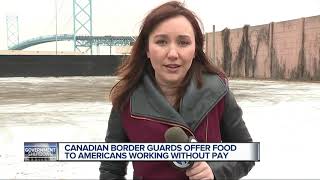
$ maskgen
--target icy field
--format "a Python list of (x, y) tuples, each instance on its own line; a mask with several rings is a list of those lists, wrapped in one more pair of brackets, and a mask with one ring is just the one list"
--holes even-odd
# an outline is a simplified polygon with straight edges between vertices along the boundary
[[(66, 77), (62, 78), (0, 78), (0, 179), (93, 179), (97, 179), (99, 175), (98, 167), (100, 163), (96, 162), (23, 162), (23, 143), (29, 141), (50, 142), (77, 142), (103, 142), (107, 126), (107, 121), (111, 105), (106, 99), (106, 95), (116, 79), (112, 77)], [(243, 110), (245, 121), (254, 141), (261, 142), (261, 159), (245, 179), (263, 179), (280, 178), (293, 179), (320, 178), (318, 161), (320, 161), (320, 145), (319, 141), (320, 133), (320, 83), (310, 83), (275, 81), (231, 80), (230, 86)], [(128, 180), (132, 175), (132, 169), (130, 165), (127, 173)]]

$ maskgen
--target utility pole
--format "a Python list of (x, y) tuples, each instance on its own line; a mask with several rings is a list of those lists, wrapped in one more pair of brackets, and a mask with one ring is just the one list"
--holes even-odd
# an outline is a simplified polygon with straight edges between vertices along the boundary
[(56, 47), (55, 50), (57, 56), (58, 47), (57, 42), (57, 38), (58, 24), (58, 19), (57, 4), (57, 0), (55, 0), (55, 27), (56, 25), (55, 30), (55, 39), (56, 37), (55, 42)]
[(217, 63), (215, 61), (216, 56), (215, 53), (215, 25), (213, 25), (212, 38), (212, 60), (213, 64)]

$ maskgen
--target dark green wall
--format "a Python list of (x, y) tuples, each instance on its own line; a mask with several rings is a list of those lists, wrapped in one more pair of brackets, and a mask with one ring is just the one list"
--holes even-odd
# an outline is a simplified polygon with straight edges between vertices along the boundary
[(121, 56), (97, 55), (53, 55), (0, 55), (0, 77), (32, 77), (55, 76), (98, 76), (113, 75), (116, 68), (120, 63), (125, 56)]

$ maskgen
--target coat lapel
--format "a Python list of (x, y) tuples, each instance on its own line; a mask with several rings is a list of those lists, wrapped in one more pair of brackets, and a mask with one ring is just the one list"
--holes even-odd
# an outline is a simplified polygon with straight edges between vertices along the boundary
[[(204, 82), (203, 88), (197, 89), (196, 84), (193, 79), (188, 87), (184, 96), (180, 104), (180, 113), (177, 112), (168, 102), (165, 98), (156, 87), (149, 76), (145, 75), (143, 79), (143, 83), (139, 85), (132, 95), (130, 99), (131, 112), (133, 115), (159, 119), (171, 123), (176, 123), (181, 124), (194, 130), (211, 109), (216, 105), (227, 92), (227, 88), (219, 76), (213, 75), (204, 74), (203, 78)], [(187, 125), (191, 123), (191, 127)]]

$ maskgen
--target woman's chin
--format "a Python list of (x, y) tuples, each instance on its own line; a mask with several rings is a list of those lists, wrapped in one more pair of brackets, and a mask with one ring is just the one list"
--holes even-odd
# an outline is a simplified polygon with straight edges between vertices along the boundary
[(172, 78), (167, 78), (166, 80), (167, 84), (172, 84), (176, 85), (180, 83), (181, 82), (181, 78), (177, 77), (170, 77)]

